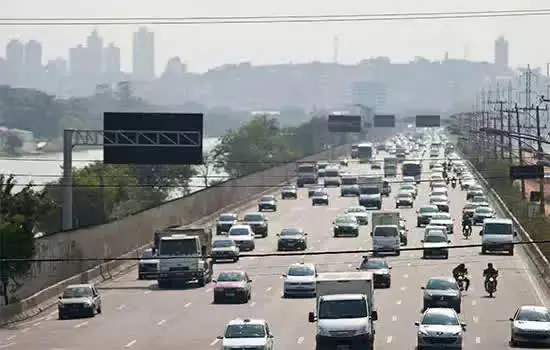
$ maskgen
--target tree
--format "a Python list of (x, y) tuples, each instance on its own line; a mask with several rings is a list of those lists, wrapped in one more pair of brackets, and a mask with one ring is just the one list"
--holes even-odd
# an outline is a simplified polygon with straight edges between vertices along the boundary
[(0, 262), (0, 281), (2, 285), (2, 293), (4, 297), (5, 304), (9, 303), (8, 289), (7, 288), (10, 282), (17, 288), (19, 285), (17, 278), (26, 274), (29, 270), (32, 264), (29, 260), (33, 258), (35, 253), (34, 235), (36, 227), (36, 222), (46, 215), (52, 208), (51, 203), (45, 198), (43, 194), (36, 193), (32, 188), (32, 184), (28, 184), (21, 191), (14, 193), (16, 183), (13, 176), (6, 177), (0, 174), (0, 257), (4, 259), (20, 260), (16, 261)]
[(205, 152), (203, 155), (203, 164), (202, 164), (197, 167), (198, 175), (202, 178), (204, 187), (208, 187), (211, 185), (210, 176), (212, 172), (213, 168), (214, 162), (215, 161), (213, 152)]

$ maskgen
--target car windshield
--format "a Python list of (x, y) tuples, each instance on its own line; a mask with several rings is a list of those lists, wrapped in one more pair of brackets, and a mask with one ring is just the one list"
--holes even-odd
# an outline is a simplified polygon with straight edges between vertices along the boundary
[(310, 276), (314, 275), (314, 271), (311, 267), (307, 266), (291, 266), (288, 272), (288, 276)]
[(349, 223), (355, 223), (356, 221), (356, 219), (352, 217), (347, 216), (345, 217), (339, 217), (334, 221), (338, 224)]
[(492, 210), (488, 207), (480, 207), (476, 208), (475, 212), (478, 213), (487, 214), (492, 213)]
[(443, 243), (447, 242), (447, 240), (443, 235), (435, 234), (431, 234), (427, 236), (424, 238), (425, 243)]
[(491, 235), (495, 235), (499, 234), (508, 235), (513, 234), (513, 228), (511, 224), (505, 223), (492, 223), (488, 224), (485, 224), (484, 230), (484, 234)]
[(213, 247), (216, 248), (222, 248), (231, 247), (235, 245), (234, 241), (232, 240), (218, 240), (213, 242)]
[(420, 213), (433, 213), (438, 212), (438, 209), (433, 207), (421, 207), (419, 210)]
[(295, 189), (295, 188), (291, 186), (286, 186), (288, 187), (285, 187), (284, 186), (283, 191), (294, 191)]
[(411, 185), (404, 185), (402, 186), (401, 186), (400, 190), (411, 191), (415, 189), (415, 187)]
[(357, 183), (357, 178), (347, 178), (343, 177), (341, 181), (342, 181), (342, 185), (356, 185)]
[(432, 220), (451, 220), (451, 217), (449, 215), (441, 214), (437, 214), (432, 216)]
[(360, 190), (361, 194), (368, 194), (366, 195), (373, 194), (378, 194), (379, 192), (379, 188), (376, 186), (363, 186), (365, 187), (361, 187)]
[(431, 279), (428, 283), (426, 287), (426, 289), (433, 290), (456, 290), (458, 289), (456, 284), (454, 281), (438, 279)]
[(365, 300), (361, 299), (356, 300), (324, 300), (320, 302), (319, 309), (319, 319), (340, 319), (345, 318), (349, 319), (354, 318), (363, 318), (367, 317), (367, 309)]
[(244, 278), (244, 274), (241, 272), (221, 272), (218, 277), (217, 280), (218, 281), (242, 281), (246, 278)]
[(91, 297), (92, 295), (92, 291), (90, 287), (70, 287), (65, 290), (62, 297), (65, 298), (76, 298)]
[(474, 204), (466, 204), (463, 209), (464, 210), (470, 210), (475, 209), (478, 207)]
[(351, 207), (353, 208), (348, 208), (347, 212), (350, 213), (360, 213), (365, 212), (367, 211), (363, 208), (359, 207)]
[(543, 322), (550, 322), (550, 312), (547, 310), (522, 309), (521, 309), (516, 317), (517, 322), (518, 321)]
[(459, 323), (458, 319), (454, 316), (453, 316), (446, 314), (431, 312), (433, 313), (428, 313), (424, 316), (422, 321), (421, 324), (424, 325), (459, 325)]
[(398, 198), (410, 198), (412, 197), (411, 194), (407, 193), (399, 193), (398, 196)]
[(322, 191), (315, 191), (314, 194), (314, 196), (322, 197), (326, 196), (326, 193)]
[(396, 227), (383, 227), (377, 226), (374, 232), (374, 236), (377, 237), (392, 237), (396, 236), (397, 232), (398, 231), (394, 228)]
[(360, 266), (361, 269), (383, 269), (388, 268), (388, 266), (386, 262), (381, 260), (369, 260), (367, 261), (363, 261)]
[(274, 197), (270, 196), (265, 196), (261, 198), (260, 201), (273, 201), (274, 199)]
[(249, 235), (250, 233), (250, 231), (246, 228), (232, 228), (231, 230), (230, 228), (229, 235), (232, 236), (240, 236)]
[(248, 214), (244, 217), (244, 221), (263, 221), (264, 219), (262, 215), (258, 214)]
[(265, 327), (260, 324), (239, 324), (237, 325), (229, 325), (226, 329), (224, 336), (226, 338), (264, 338), (266, 335)]
[(288, 229), (283, 229), (280, 234), (280, 236), (287, 236), (300, 235), (301, 233), (302, 232), (298, 229), (290, 228), (286, 228)]
[(221, 215), (219, 219), (219, 221), (235, 221), (237, 219), (236, 216), (230, 215)]

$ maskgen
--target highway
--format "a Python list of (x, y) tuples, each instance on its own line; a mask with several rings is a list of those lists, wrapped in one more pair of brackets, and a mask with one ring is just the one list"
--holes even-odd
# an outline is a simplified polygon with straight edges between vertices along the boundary
[[(308, 312), (314, 310), (314, 299), (282, 299), (282, 275), (289, 264), (302, 260), (316, 263), (320, 272), (355, 270), (361, 261), (361, 255), (287, 256), (241, 259), (238, 263), (216, 264), (216, 271), (242, 269), (247, 271), (253, 280), (253, 293), (251, 303), (240, 305), (213, 305), (212, 284), (202, 288), (190, 287), (184, 290), (156, 290), (156, 281), (138, 281), (136, 270), (100, 287), (103, 300), (103, 313), (93, 318), (57, 321), (57, 310), (47, 310), (37, 318), (18, 324), (10, 329), (0, 330), (0, 349), (27, 350), (33, 349), (84, 350), (133, 349), (137, 350), (208, 349), (219, 349), (220, 343), (215, 337), (222, 334), (225, 324), (235, 317), (266, 318), (275, 337), (275, 347), (280, 350), (315, 349), (315, 325), (308, 323)], [(422, 292), (420, 288), (430, 277), (449, 275), (453, 267), (462, 262), (466, 263), (472, 276), (472, 286), (463, 299), (462, 316), (467, 325), (463, 349), (507, 349), (510, 336), (509, 319), (518, 306), (526, 304), (548, 304), (548, 298), (532, 273), (522, 250), (517, 248), (515, 256), (480, 256), (480, 248), (452, 249), (449, 260), (422, 260), (420, 251), (403, 252), (400, 257), (388, 257), (392, 270), (392, 288), (376, 290), (375, 300), (379, 314), (379, 320), (376, 325), (376, 349), (414, 349), (416, 345), (416, 328), (413, 323), (419, 319), (422, 305)], [(279, 201), (279, 211), (269, 214), (269, 237), (256, 240), (256, 252), (275, 252), (277, 233), (285, 227), (303, 227), (309, 235), (308, 250), (371, 249), (370, 226), (362, 226), (359, 238), (333, 238), (331, 221), (348, 207), (357, 205), (357, 199), (352, 197), (340, 198), (338, 188), (330, 188), (330, 206), (312, 207), (305, 189), (300, 190), (299, 199)], [(465, 192), (450, 187), (451, 213), (455, 219), (455, 234), (451, 235), (453, 245), (480, 243), (479, 228), (474, 228), (474, 235), (467, 242), (461, 235), (461, 211), (465, 201)], [(416, 227), (416, 208), (428, 203), (429, 185), (422, 182), (414, 209), (399, 209), (408, 221), (409, 233), (409, 247), (420, 246), (423, 229)], [(485, 298), (481, 272), (491, 260), (500, 271), (499, 288), (494, 299)], [(355, 174), (368, 174), (368, 165), (351, 164), (349, 168)], [(384, 210), (395, 210), (394, 197), (384, 198)], [(256, 210), (255, 202), (242, 213)], [(424, 164), (425, 175), (429, 172), (427, 160)], [(393, 184), (394, 195), (398, 185)]]

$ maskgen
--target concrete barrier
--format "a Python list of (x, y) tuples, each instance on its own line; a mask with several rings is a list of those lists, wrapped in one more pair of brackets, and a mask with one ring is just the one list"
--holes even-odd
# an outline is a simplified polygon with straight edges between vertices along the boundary
[[(55, 304), (55, 299), (67, 285), (75, 283), (100, 282), (135, 266), (136, 261), (108, 261), (114, 257), (139, 257), (142, 251), (148, 247), (155, 231), (170, 225), (195, 223), (200, 224), (213, 223), (220, 213), (233, 211), (267, 192), (272, 192), (295, 175), (295, 161), (285, 164), (225, 182), (216, 186), (204, 189), (186, 196), (107, 224), (58, 233), (37, 240), (37, 250), (36, 259), (85, 259), (73, 262), (39, 262), (32, 265), (30, 276), (22, 280), (23, 287), (18, 290), (16, 295), (21, 300), (0, 309), (0, 324), (5, 324), (31, 317), (46, 308)], [(326, 151), (303, 158), (299, 161), (312, 161), (336, 158), (349, 152), (349, 146), (339, 146)]]

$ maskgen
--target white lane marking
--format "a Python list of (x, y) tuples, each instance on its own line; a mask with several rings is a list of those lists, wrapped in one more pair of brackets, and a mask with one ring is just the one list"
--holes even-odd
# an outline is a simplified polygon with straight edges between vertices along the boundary
[(115, 309), (119, 311), (124, 309), (126, 306), (127, 305), (123, 304), (119, 306)]
[(151, 291), (149, 290), (147, 291), (145, 291), (144, 294), (146, 295), (151, 293)]
[(191, 304), (191, 302), (189, 302), (185, 304), (184, 307), (184, 308), (188, 308)]
[(37, 327), (42, 323), (40, 321), (35, 323), (31, 326), (33, 327)]
[(392, 315), (392, 321), (395, 322), (397, 321), (398, 317), (394, 315), (393, 317)]
[(478, 323), (479, 320), (477, 316), (473, 316), (473, 321), (474, 323)]
[(205, 290), (205, 293), (209, 293), (212, 292), (212, 288), (209, 288)]
[(406, 274), (402, 277), (407, 278), (410, 276), (407, 274)]
[(53, 311), (51, 312), (47, 315), (48, 317), (56, 315), (58, 312), (57, 311)]
[(476, 337), (476, 344), (480, 344), (481, 342), (481, 338), (480, 337)]
[(272, 289), (271, 285), (270, 287), (267, 287), (265, 291), (268, 292), (270, 292)]
[(261, 248), (260, 247), (259, 252), (264, 252), (265, 250), (265, 248)]
[(16, 345), (16, 343), (14, 342), (10, 342), (12, 343), (8, 343), (6, 344), (0, 345), (0, 348), (6, 348), (10, 347), (14, 345)]
[(159, 326), (164, 325), (162, 324), (166, 323), (166, 319), (165, 321), (164, 319), (160, 321), (156, 324)]
[(478, 303), (477, 302), (476, 300), (472, 300), (472, 306), (474, 306)]
[(397, 305), (401, 305), (402, 301), (400, 300), (399, 299), (396, 303)]
[(388, 344), (392, 342), (393, 338), (392, 336), (388, 336), (386, 342), (387, 344), (388, 342)]
[(253, 300), (250, 304), (250, 307), (254, 307), (256, 304), (255, 300), (254, 302)]
[(347, 268), (350, 268), (354, 265), (351, 264), (346, 265), (349, 267)]
[(74, 328), (80, 328), (88, 324), (88, 321), (86, 321), (81, 323), (80, 323), (74, 326)]
[(411, 263), (407, 263), (407, 266), (410, 267), (411, 265)]
[(254, 260), (257, 258), (255, 257), (249, 257), (249, 260)]
[(546, 306), (545, 299), (544, 301), (543, 293), (538, 285), (532, 276), (529, 270), (528, 271), (527, 268), (528, 267), (524, 265), (527, 271), (527, 275), (529, 280), (535, 291), (535, 293), (543, 306)]
[(17, 337), (15, 336), (17, 335), (12, 335), (8, 337), (4, 340), (8, 341), (12, 340)]
[(216, 339), (212, 341), (209, 345), (212, 346), (216, 345), (219, 341), (220, 340), (216, 338)]
[(137, 341), (135, 340), (133, 340), (131, 341), (124, 346), (125, 348), (129, 348), (133, 346)]
[(299, 337), (297, 341), (297, 344), (302, 344), (305, 339), (304, 337)]
[(242, 265), (237, 265), (237, 267), (236, 267), (238, 270), (242, 269)]
[(408, 288), (404, 286), (399, 289), (402, 291), (404, 291)]
[(30, 328), (25, 328), (20, 331), (23, 333), (24, 333), (30, 330)]

